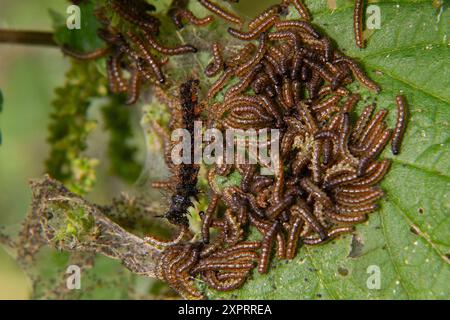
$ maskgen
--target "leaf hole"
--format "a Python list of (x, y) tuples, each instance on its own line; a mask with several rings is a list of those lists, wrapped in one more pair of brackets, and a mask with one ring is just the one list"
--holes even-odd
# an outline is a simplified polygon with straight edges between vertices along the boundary
[(344, 277), (348, 275), (349, 274), (349, 270), (348, 269), (343, 267), (339, 267), (338, 269), (338, 273), (342, 276)]

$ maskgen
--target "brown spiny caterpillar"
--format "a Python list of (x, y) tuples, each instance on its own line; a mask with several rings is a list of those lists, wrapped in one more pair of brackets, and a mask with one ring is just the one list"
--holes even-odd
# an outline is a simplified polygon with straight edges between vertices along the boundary
[[(190, 155), (191, 163), (181, 163), (175, 167), (172, 179), (174, 184), (173, 188), (174, 192), (171, 196), (169, 210), (163, 215), (173, 224), (186, 227), (189, 226), (187, 216), (189, 207), (193, 205), (192, 199), (196, 199), (198, 192), (197, 185), (199, 166), (193, 163), (194, 154), (193, 139), (191, 149), (192, 154)], [(198, 80), (189, 80), (180, 86), (180, 100), (182, 128), (188, 131), (194, 137), (194, 121), (198, 120), (200, 112), (198, 101)]]

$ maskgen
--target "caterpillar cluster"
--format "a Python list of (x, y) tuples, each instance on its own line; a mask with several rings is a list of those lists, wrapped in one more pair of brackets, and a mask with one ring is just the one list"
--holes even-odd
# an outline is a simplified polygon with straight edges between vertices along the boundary
[[(64, 53), (78, 60), (92, 60), (107, 56), (107, 69), (109, 88), (112, 94), (127, 94), (126, 104), (131, 105), (139, 99), (141, 86), (146, 82), (164, 84), (166, 79), (161, 67), (168, 62), (168, 56), (194, 53), (198, 50), (190, 44), (173, 47), (167, 47), (159, 42), (158, 36), (161, 24), (160, 20), (151, 14), (156, 8), (144, 0), (110, 0), (105, 7), (101, 7), (96, 10), (96, 16), (102, 26), (98, 31), (98, 36), (105, 42), (106, 46), (92, 52), (82, 53), (74, 50), (65, 45), (62, 49)], [(172, 17), (175, 24), (178, 28), (182, 28), (181, 19), (187, 19), (191, 24), (204, 25), (212, 21), (212, 17), (201, 19), (195, 17), (183, 4), (188, 2), (176, 0), (168, 13)], [(123, 28), (113, 27), (108, 13), (114, 13), (131, 26), (124, 32)]]
[[(375, 211), (384, 192), (377, 186), (389, 169), (389, 160), (376, 160), (392, 136), (392, 153), (398, 154), (406, 123), (407, 111), (404, 96), (397, 96), (398, 116), (394, 132), (385, 125), (386, 110), (375, 111), (375, 104), (366, 106), (355, 122), (350, 116), (361, 99), (359, 93), (353, 93), (347, 88), (355, 79), (374, 92), (380, 92), (379, 86), (366, 76), (359, 65), (334, 47), (329, 39), (318, 32), (309, 22), (311, 18), (307, 9), (300, 0), (285, 0), (268, 8), (244, 26), (243, 19), (210, 0), (197, 0), (210, 12), (233, 25), (227, 30), (231, 36), (243, 42), (243, 48), (232, 58), (225, 59), (219, 43), (212, 44), (213, 61), (205, 70), (206, 77), (219, 77), (209, 88), (205, 104), (198, 101), (198, 81), (190, 80), (181, 85), (178, 101), (167, 101), (173, 115), (168, 129), (184, 128), (193, 136), (193, 123), (200, 118), (200, 105), (208, 105), (207, 125), (220, 129), (279, 129), (281, 133), (280, 161), (273, 176), (261, 175), (264, 162), (214, 165), (208, 169), (209, 203), (205, 211), (201, 213), (201, 240), (190, 231), (187, 213), (199, 193), (197, 185), (199, 166), (194, 164), (174, 165), (171, 160), (172, 145), (165, 130), (154, 123), (155, 130), (164, 138), (166, 161), (172, 173), (170, 180), (153, 184), (170, 192), (170, 205), (163, 217), (180, 229), (173, 239), (163, 240), (148, 235), (147, 242), (163, 250), (156, 274), (185, 298), (203, 298), (202, 294), (195, 285), (194, 279), (199, 278), (210, 287), (220, 291), (229, 291), (242, 286), (256, 267), (259, 273), (267, 273), (272, 250), (278, 259), (294, 259), (299, 245), (318, 245), (353, 230), (353, 226), (366, 220), (368, 214)], [(106, 55), (110, 90), (114, 93), (128, 93), (127, 103), (132, 104), (138, 99), (141, 85), (146, 81), (162, 84), (166, 81), (162, 69), (166, 56), (196, 52), (190, 44), (168, 49), (157, 41), (160, 21), (151, 14), (155, 8), (143, 0), (110, 0), (107, 7), (133, 26), (133, 31), (125, 31), (112, 27), (104, 9), (97, 12), (97, 17), (102, 24), (99, 35), (108, 46), (90, 53), (77, 53), (64, 46), (65, 53), (79, 59), (96, 59)], [(174, 0), (168, 11), (169, 16), (178, 29), (186, 22), (201, 26), (211, 22), (214, 16), (196, 17), (187, 8), (188, 0)], [(362, 48), (362, 1), (356, 1), (354, 23), (356, 43)], [(219, 189), (216, 184), (218, 176), (227, 177), (236, 172), (241, 176), (240, 184)], [(298, 11), (302, 20), (289, 20), (282, 19), (291, 5)], [(247, 236), (251, 227), (260, 233), (260, 241), (248, 241)], [(154, 92), (164, 95), (156, 86)], [(215, 100), (221, 92), (221, 100)]]
[[(213, 62), (204, 70), (207, 77), (219, 76), (210, 87), (206, 99), (209, 104), (207, 111), (207, 124), (220, 130), (231, 129), (257, 129), (275, 128), (281, 131), (280, 160), (273, 176), (261, 175), (261, 169), (267, 165), (263, 163), (214, 164), (208, 171), (209, 205), (201, 215), (201, 240), (191, 234), (186, 224), (181, 224), (179, 234), (173, 239), (166, 241), (149, 236), (147, 242), (164, 249), (157, 273), (185, 298), (203, 298), (193, 280), (198, 277), (211, 288), (221, 291), (233, 290), (244, 284), (255, 267), (261, 274), (268, 271), (272, 250), (278, 259), (294, 259), (299, 245), (316, 245), (353, 231), (354, 225), (365, 221), (368, 214), (378, 209), (378, 200), (384, 196), (379, 184), (389, 169), (390, 161), (376, 159), (391, 139), (392, 131), (384, 122), (388, 110), (382, 109), (375, 113), (376, 104), (367, 105), (355, 121), (350, 116), (361, 99), (360, 93), (351, 93), (348, 87), (355, 79), (370, 90), (380, 92), (379, 86), (368, 78), (357, 63), (332, 46), (331, 40), (320, 34), (308, 21), (310, 17), (300, 1), (283, 1), (281, 5), (272, 6), (250, 22), (247, 30), (232, 28), (228, 30), (232, 36), (244, 42), (241, 52), (226, 60), (218, 43), (212, 44)], [(392, 152), (397, 155), (406, 123), (406, 103), (403, 96), (397, 96), (398, 118), (392, 141)], [(217, 177), (228, 177), (237, 171), (241, 177), (241, 184), (217, 188)], [(295, 5), (303, 20), (283, 20), (283, 14), (289, 5)], [(256, 229), (260, 234), (260, 241), (247, 241), (249, 228)], [(224, 17), (228, 22), (237, 24), (235, 20)], [(220, 101), (214, 99), (220, 92), (222, 97)], [(182, 102), (185, 95), (180, 93)]]
[[(157, 38), (161, 24), (161, 21), (150, 13), (155, 11), (155, 7), (144, 0), (110, 0), (107, 7), (133, 26), (140, 32), (129, 31), (125, 33), (111, 26), (111, 22), (105, 14), (105, 8), (98, 9), (96, 13), (98, 20), (104, 25), (98, 32), (100, 37), (104, 40), (107, 46), (88, 53), (77, 52), (66, 45), (62, 47), (64, 53), (76, 59), (83, 60), (92, 60), (108, 56), (106, 65), (110, 92), (117, 94), (126, 94), (127, 98), (125, 103), (129, 105), (133, 104), (139, 99), (141, 87), (145, 81), (162, 83), (166, 80), (161, 67), (168, 62), (167, 56), (194, 53), (198, 50), (190, 45), (182, 45), (170, 48), (158, 43)], [(282, 13), (292, 3), (305, 21), (309, 21), (311, 17), (307, 9), (301, 0), (283, 0), (282, 4), (271, 6), (255, 19), (249, 23), (249, 27), (254, 32), (246, 35), (242, 34), (240, 38), (251, 39), (261, 30), (255, 30), (255, 26), (262, 30), (269, 28), (272, 24), (268, 18), (274, 18), (274, 15)], [(212, 15), (201, 18), (196, 17), (187, 7), (190, 0), (173, 0), (167, 14), (179, 30), (184, 27), (183, 21), (198, 26), (203, 26), (211, 23), (214, 19)], [(239, 26), (243, 24), (242, 19), (219, 5), (209, 0), (197, 0), (201, 5), (224, 20)], [(364, 48), (364, 41), (362, 31), (362, 18), (363, 0), (356, 0), (354, 8), (354, 24), (355, 40), (358, 47)], [(239, 37), (239, 33), (232, 28), (229, 33)], [(223, 82), (225, 83), (229, 74), (223, 76)], [(212, 70), (208, 75), (215, 75)], [(286, 35), (278, 35), (278, 37), (286, 37)]]
[(194, 15), (191, 11), (187, 9), (188, 3), (189, 5), (189, 0), (173, 0), (168, 11), (168, 14), (174, 24), (178, 29), (182, 29), (184, 27), (183, 20), (187, 21), (191, 24), (198, 26), (206, 25), (212, 22), (214, 18), (210, 15), (203, 18), (199, 18)]

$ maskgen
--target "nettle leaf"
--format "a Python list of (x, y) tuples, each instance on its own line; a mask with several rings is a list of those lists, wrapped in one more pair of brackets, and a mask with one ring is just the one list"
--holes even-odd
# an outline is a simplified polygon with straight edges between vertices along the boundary
[[(360, 91), (365, 101), (377, 101), (378, 107), (390, 109), (389, 122), (393, 127), (396, 114), (395, 95), (401, 92), (406, 96), (409, 107), (409, 120), (400, 155), (394, 157), (388, 147), (381, 157), (392, 159), (392, 168), (381, 185), (386, 194), (379, 210), (371, 215), (367, 223), (358, 226), (354, 235), (343, 236), (321, 247), (300, 247), (296, 258), (290, 262), (273, 259), (268, 274), (261, 275), (254, 271), (253, 277), (239, 290), (224, 294), (208, 291), (209, 298), (270, 299), (400, 299), (445, 298), (449, 297), (450, 259), (449, 194), (450, 172), (449, 164), (450, 148), (449, 123), (450, 87), (446, 24), (450, 17), (449, 10), (437, 1), (420, 0), (382, 1), (370, 3), (379, 7), (381, 15), (381, 28), (377, 30), (366, 30), (367, 47), (363, 50), (356, 47), (353, 34), (353, 0), (323, 1), (309, 0), (305, 2), (313, 16), (313, 23), (332, 39), (338, 48), (361, 63), (371, 78), (381, 85), (383, 91), (376, 96), (355, 83), (351, 88)], [(176, 82), (189, 76), (202, 77), (204, 68), (211, 58), (209, 47), (213, 40), (222, 40), (226, 51), (234, 46), (222, 22), (216, 21), (207, 28), (188, 27), (176, 32), (177, 38), (167, 37), (163, 28), (161, 37), (170, 45), (189, 42), (200, 49), (198, 54), (174, 57), (166, 69), (168, 77)], [(95, 33), (98, 26), (92, 15), (91, 1), (81, 7), (88, 13), (79, 35), (65, 27), (65, 16), (55, 20), (58, 26), (56, 35), (58, 43), (67, 43), (74, 49), (89, 51), (102, 45)], [(193, 0), (190, 7), (199, 17), (209, 14)], [(371, 281), (379, 270), (379, 288)], [(168, 1), (155, 2), (165, 9)], [(292, 9), (288, 18), (296, 18), (296, 12)], [(161, 19), (168, 19), (162, 14)]]
[[(261, 275), (254, 271), (253, 276), (241, 289), (225, 294), (209, 291), (209, 298), (268, 299), (415, 299), (447, 298), (450, 294), (450, 192), (448, 187), (450, 182), (449, 158), (450, 154), (450, 104), (447, 25), (450, 15), (447, 7), (433, 6), (433, 1), (379, 1), (373, 4), (380, 8), (382, 27), (378, 30), (366, 30), (367, 49), (356, 48), (353, 33), (353, 1), (336, 1), (335, 11), (326, 6), (334, 1), (311, 1), (305, 1), (313, 16), (313, 23), (324, 31), (343, 52), (359, 61), (371, 78), (381, 85), (383, 90), (379, 96), (372, 95), (363, 88), (358, 89), (366, 100), (377, 101), (378, 107), (390, 109), (389, 124), (394, 126), (396, 114), (395, 96), (401, 91), (406, 96), (409, 107), (409, 120), (400, 155), (394, 157), (388, 147), (381, 156), (392, 160), (392, 169), (381, 184), (387, 195), (381, 202), (381, 208), (370, 216), (368, 222), (357, 227), (355, 234), (339, 238), (330, 243), (316, 247), (300, 246), (296, 259), (289, 261), (273, 260), (268, 274)], [(380, 277), (379, 289), (373, 280), (378, 270)], [(295, 14), (291, 13), (289, 18), (296, 18)]]

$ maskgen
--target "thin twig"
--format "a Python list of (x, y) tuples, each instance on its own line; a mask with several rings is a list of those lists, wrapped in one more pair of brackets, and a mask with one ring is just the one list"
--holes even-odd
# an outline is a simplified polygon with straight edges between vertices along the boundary
[(2, 43), (19, 44), (30, 45), (53, 46), (57, 46), (56, 42), (54, 41), (52, 32), (30, 31), (24, 31), (4, 29), (0, 29), (0, 44)]

